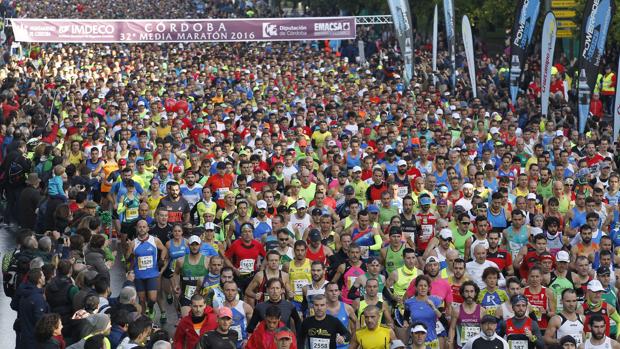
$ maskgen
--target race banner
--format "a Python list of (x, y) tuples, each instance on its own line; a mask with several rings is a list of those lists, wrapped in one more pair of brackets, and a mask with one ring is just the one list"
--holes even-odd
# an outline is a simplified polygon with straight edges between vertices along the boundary
[(541, 51), (541, 97), (542, 115), (546, 118), (548, 114), (551, 78), (551, 73), (553, 65), (554, 54), (557, 32), (557, 25), (555, 15), (551, 11), (546, 14), (542, 34)]
[(403, 73), (406, 84), (413, 78), (414, 63), (413, 36), (411, 16), (408, 0), (388, 0), (390, 11), (392, 16), (401, 53), (404, 63), (404, 69)]
[[(579, 110), (579, 132), (584, 133), (589, 110), (590, 96), (594, 89), (599, 71), (601, 60), (603, 56), (609, 27), (616, 8), (613, 0), (589, 0), (586, 5), (583, 18), (579, 62), (578, 66), (580, 73), (578, 90)], [(584, 82), (587, 86), (582, 86), (582, 80), (581, 73), (584, 73)]]
[(228, 19), (128, 20), (47, 19), (10, 19), (15, 37), (15, 41), (22, 42), (85, 43), (116, 43), (125, 42), (129, 43), (192, 42), (227, 42), (325, 40), (354, 39), (356, 35), (355, 17), (317, 17), (315, 18), (294, 18)]
[(510, 72), (510, 93), (513, 106), (516, 104), (517, 97), (519, 90), (519, 82), (522, 70), (524, 66), (530, 44), (533, 37), (540, 9), (540, 0), (520, 0), (517, 8), (515, 22), (512, 29), (512, 34), (510, 46), (511, 61)]
[(462, 33), (463, 41), (467, 63), (471, 84), (473, 97), (477, 99), (476, 75), (475, 71), (474, 50), (473, 40), (470, 21), (466, 15), (462, 18)]
[(437, 55), (438, 33), (438, 8), (435, 4), (434, 11), (433, 29), (432, 54), (432, 61), (433, 81), (433, 85), (437, 84)]
[[(614, 116), (614, 130), (613, 128), (614, 135), (613, 137), (615, 142), (617, 140), (619, 135), (620, 129), (620, 85), (618, 82), (618, 78), (617, 80), (616, 93), (615, 98), (614, 109), (614, 113), (613, 118)], [(619, 57), (618, 66), (618, 70), (615, 71), (620, 71), (620, 59)]]
[(451, 73), (451, 87), (453, 92), (456, 84), (456, 72), (455, 49), (455, 28), (454, 9), (453, 0), (443, 0), (444, 8), (444, 16), (445, 22), (448, 51), (450, 57)]

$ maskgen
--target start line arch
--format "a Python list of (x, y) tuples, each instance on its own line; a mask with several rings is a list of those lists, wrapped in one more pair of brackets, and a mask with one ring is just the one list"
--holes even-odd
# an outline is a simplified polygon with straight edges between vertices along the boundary
[(240, 19), (169, 19), (123, 20), (101, 19), (45, 19), (11, 18), (5, 19), (5, 25), (11, 26), (17, 42), (64, 43), (109, 43), (216, 42), (283, 41), (331, 40), (355, 39), (357, 25), (374, 25), (393, 24), (392, 15), (377, 15), (375, 16), (322, 17), (272, 18)]

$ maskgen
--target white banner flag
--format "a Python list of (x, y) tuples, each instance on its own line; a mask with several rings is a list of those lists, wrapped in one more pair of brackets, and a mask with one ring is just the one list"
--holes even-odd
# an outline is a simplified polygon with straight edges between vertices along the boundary
[(436, 85), (437, 83), (437, 55), (438, 33), (438, 7), (439, 6), (435, 5), (434, 12), (433, 31), (432, 54), (432, 62), (433, 80), (433, 84)]
[[(614, 113), (613, 111), (614, 119), (614, 131), (613, 129), (614, 135), (614, 140), (615, 142), (618, 138), (618, 134), (620, 130), (620, 84), (618, 84), (618, 79), (617, 81), (616, 92), (614, 108)], [(619, 59), (617, 72), (620, 72), (620, 59)]]
[(476, 75), (475, 71), (474, 50), (473, 40), (470, 21), (466, 15), (462, 18), (462, 33), (463, 41), (471, 84), (473, 96), (475, 98), (477, 98)]
[(548, 12), (545, 18), (542, 32), (541, 53), (541, 99), (542, 115), (546, 118), (548, 114), (551, 78), (551, 73), (553, 65), (554, 53), (557, 31), (556, 18), (552, 12)]

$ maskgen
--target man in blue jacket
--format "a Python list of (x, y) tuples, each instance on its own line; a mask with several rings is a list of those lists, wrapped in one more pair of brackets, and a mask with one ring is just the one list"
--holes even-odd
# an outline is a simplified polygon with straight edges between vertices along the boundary
[(17, 318), (16, 322), (17, 328), (17, 349), (31, 349), (37, 347), (34, 331), (36, 323), (44, 314), (49, 312), (49, 306), (44, 298), (45, 277), (41, 269), (31, 269), (28, 274), (27, 281), (18, 288), (19, 299), (19, 303), (17, 307)]

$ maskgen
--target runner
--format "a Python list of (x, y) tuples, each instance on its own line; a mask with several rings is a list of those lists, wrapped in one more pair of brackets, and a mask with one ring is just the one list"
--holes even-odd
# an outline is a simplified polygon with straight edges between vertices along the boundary
[(481, 320), (481, 330), (479, 334), (469, 339), (469, 341), (461, 348), (466, 349), (494, 349), (501, 348), (506, 349), (510, 348), (509, 343), (497, 334), (496, 331), (498, 325), (496, 316), (486, 315)]
[(209, 265), (209, 258), (200, 253), (201, 239), (197, 236), (193, 235), (188, 239), (189, 249), (189, 253), (184, 255), (183, 259), (177, 259), (174, 274), (178, 276), (181, 284), (177, 284), (176, 281), (172, 281), (172, 286), (179, 299), (180, 308), (182, 317), (186, 316), (191, 311), (191, 300), (194, 294), (201, 294), (200, 288), (203, 283), (203, 279), (208, 275)]
[(253, 226), (248, 223), (244, 223), (241, 227), (241, 238), (233, 242), (224, 254), (224, 261), (227, 266), (233, 268), (238, 286), (243, 294), (255, 275), (256, 271), (260, 269), (260, 261), (259, 257), (265, 257), (266, 253), (261, 243), (253, 238)]
[(464, 301), (460, 306), (451, 308), (451, 317), (450, 329), (448, 335), (448, 343), (452, 346), (454, 342), (459, 347), (463, 347), (469, 340), (480, 334), (482, 316), (484, 315), (480, 305), (476, 303), (480, 291), (477, 285), (471, 281), (465, 281), (460, 288), (460, 294)]
[(395, 340), (396, 336), (389, 326), (384, 326), (380, 324), (381, 310), (378, 306), (369, 305), (363, 312), (363, 316), (365, 320), (366, 325), (356, 331), (351, 340), (350, 349), (365, 348), (379, 348), (383, 347), (387, 348), (389, 344)]
[(390, 309), (387, 303), (382, 301), (378, 294), (379, 282), (375, 279), (367, 279), (365, 286), (366, 292), (361, 300), (356, 305), (358, 322), (361, 327), (366, 326), (364, 317), (365, 309), (369, 306), (375, 306), (380, 310), (378, 322), (386, 325), (391, 328), (393, 327), (393, 323), (390, 312)]
[(516, 295), (511, 298), (512, 307), (515, 314), (514, 316), (506, 321), (504, 330), (507, 342), (511, 348), (544, 348), (543, 338), (536, 322), (525, 315), (528, 305), (528, 301), (526, 297), (522, 295)]
[(594, 349), (605, 348), (616, 349), (620, 348), (620, 343), (610, 338), (606, 334), (608, 327), (607, 322), (602, 315), (598, 314), (593, 314), (589, 319), (587, 324), (591, 331), (592, 337), (588, 339), (582, 344), (579, 347), (579, 349)]
[(582, 315), (576, 313), (577, 307), (577, 301), (576, 292), (570, 288), (563, 291), (561, 297), (563, 307), (561, 312), (550, 319), (547, 329), (544, 335), (544, 341), (546, 345), (550, 345), (559, 344), (564, 336), (569, 336), (573, 337), (577, 345), (583, 343), (585, 338), (583, 330), (584, 328), (584, 319)]
[(225, 297), (224, 306), (231, 309), (232, 320), (231, 329), (236, 331), (239, 335), (236, 342), (236, 348), (238, 349), (243, 348), (247, 341), (248, 336), (246, 331), (248, 320), (252, 318), (253, 312), (253, 308), (248, 304), (238, 299), (239, 294), (237, 284), (233, 281), (228, 281), (223, 284), (223, 290)]
[(159, 285), (159, 279), (160, 273), (164, 270), (159, 268), (160, 263), (165, 266), (167, 261), (167, 250), (160, 240), (156, 237), (149, 235), (147, 221), (141, 220), (136, 223), (137, 237), (128, 243), (128, 247), (125, 255), (127, 260), (131, 260), (135, 276), (135, 284), (143, 311), (147, 315), (152, 317), (154, 313), (153, 307), (157, 301)]
[(288, 273), (283, 272), (279, 269), (280, 255), (274, 250), (267, 252), (265, 268), (260, 272), (256, 273), (247, 288), (245, 293), (246, 297), (246, 301), (250, 306), (254, 306), (257, 303), (264, 301), (266, 296), (266, 284), (269, 279), (274, 278), (281, 280), (288, 292), (289, 282), (289, 278)]
[(327, 309), (327, 303), (325, 295), (318, 295), (313, 298), (313, 307), (315, 315), (305, 318), (301, 324), (299, 334), (297, 340), (297, 344), (298, 348), (304, 348), (308, 346), (311, 348), (317, 348), (336, 349), (338, 344), (343, 344), (350, 341), (350, 331), (335, 317), (326, 313)]
[(288, 298), (291, 299), (298, 311), (302, 311), (301, 305), (303, 301), (303, 287), (311, 283), (312, 279), (311, 266), (312, 262), (306, 256), (307, 245), (305, 241), (299, 240), (294, 243), (294, 257), (292, 261), (288, 263), (286, 270), (288, 270), (290, 276), (289, 277), (290, 282), (288, 290)]
[(320, 262), (315, 262), (317, 261), (311, 263), (311, 274), (312, 282), (302, 287), (303, 298), (303, 302), (302, 306), (305, 314), (307, 309), (309, 314), (312, 314), (312, 310), (308, 307), (313, 304), (312, 300), (314, 296), (321, 294), (325, 294), (325, 289), (328, 282), (325, 277), (325, 269), (324, 265)]

